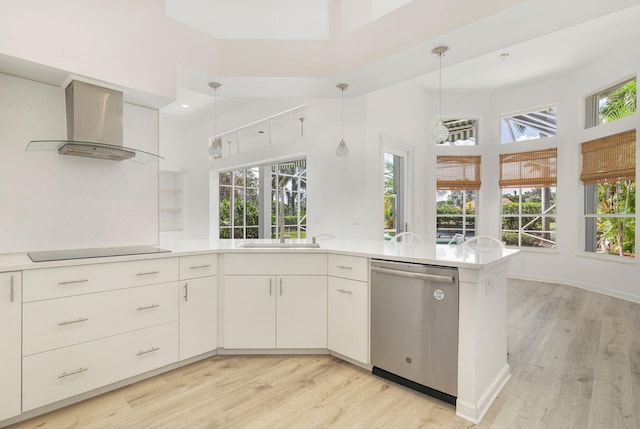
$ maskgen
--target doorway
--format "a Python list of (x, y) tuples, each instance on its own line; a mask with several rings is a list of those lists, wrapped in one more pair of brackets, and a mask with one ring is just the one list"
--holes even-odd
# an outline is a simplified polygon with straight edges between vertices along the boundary
[(383, 208), (383, 223), (384, 239), (388, 240), (395, 235), (404, 232), (409, 231), (411, 227), (410, 202), (410, 150), (394, 142), (383, 142), (383, 175), (384, 179)]

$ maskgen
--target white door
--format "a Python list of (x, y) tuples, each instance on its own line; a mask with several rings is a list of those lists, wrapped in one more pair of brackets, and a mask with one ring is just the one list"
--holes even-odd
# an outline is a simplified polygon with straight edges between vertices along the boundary
[(277, 348), (327, 348), (327, 276), (279, 276), (277, 280), (277, 323), (276, 344)]
[(217, 276), (212, 276), (204, 277), (180, 281), (180, 309), (179, 324), (180, 328), (179, 359), (181, 360), (217, 349)]
[(21, 410), (21, 329), (22, 281), (21, 272), (0, 273), (0, 337), (1, 341), (0, 354), (0, 421), (20, 414)]
[(275, 348), (276, 312), (276, 278), (272, 276), (225, 276), (224, 293), (224, 347), (228, 349), (243, 349), (247, 348), (254, 349), (264, 348), (271, 349)]
[(388, 239), (397, 234), (414, 229), (411, 208), (411, 188), (412, 152), (402, 144), (388, 140), (384, 140), (382, 145), (383, 153), (383, 171), (384, 183), (383, 202), (384, 236)]

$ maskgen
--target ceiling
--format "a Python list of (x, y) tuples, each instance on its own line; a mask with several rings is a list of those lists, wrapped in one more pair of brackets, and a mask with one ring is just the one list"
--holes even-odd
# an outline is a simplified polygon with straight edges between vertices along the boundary
[[(345, 97), (356, 96), (410, 79), (430, 92), (438, 89), (438, 58), (430, 53), (435, 46), (446, 45), (452, 49), (443, 57), (442, 85), (445, 92), (486, 92), (567, 73), (608, 53), (612, 47), (640, 39), (640, 2), (636, 0), (523, 0), (492, 15), (470, 19), (470, 23), (427, 39), (405, 43), (405, 47), (388, 55), (380, 55), (372, 61), (328, 76), (311, 76), (301, 73), (297, 76), (212, 76), (182, 67), (178, 69), (178, 99), (161, 110), (166, 118), (174, 118), (187, 125), (197, 123), (212, 117), (213, 92), (207, 85), (212, 79), (224, 83), (218, 94), (218, 113), (223, 112), (256, 98), (291, 98), (340, 97), (340, 92), (334, 87), (337, 82), (346, 82), (351, 85)], [(335, 43), (348, 42), (332, 25), (338, 25), (356, 32), (383, 20), (393, 20), (412, 3), (437, 4), (431, 0), (342, 0), (342, 9), (350, 13), (351, 22), (336, 23), (330, 19), (336, 0), (307, 0), (303, 9), (296, 0), (235, 0), (232, 6), (224, 0), (167, 0), (166, 15), (218, 38), (313, 39), (333, 38)], [(448, 16), (424, 16), (424, 26), (435, 25), (433, 20), (448, 21)], [(368, 6), (364, 19), (352, 11)], [(484, 4), (499, 4), (501, 0), (486, 0)], [(396, 20), (393, 24), (399, 28), (403, 23)], [(187, 109), (179, 106), (186, 103), (192, 106)], [(250, 18), (247, 10), (255, 11)]]
[[(126, 101), (160, 108), (161, 118), (177, 125), (192, 126), (213, 118), (214, 92), (207, 83), (214, 81), (223, 83), (216, 98), (218, 114), (238, 108), (252, 100), (268, 98), (294, 99), (339, 98), (342, 94), (335, 86), (340, 82), (350, 83), (345, 98), (357, 96), (405, 81), (413, 81), (427, 91), (436, 91), (438, 83), (438, 58), (430, 53), (435, 46), (446, 45), (451, 49), (443, 58), (442, 84), (444, 92), (489, 92), (535, 80), (546, 79), (573, 71), (595, 59), (607, 55), (611, 49), (640, 40), (640, 0), (450, 0), (446, 2), (430, 0), (208, 0), (165, 0), (164, 15), (182, 25), (210, 35), (218, 45), (219, 63), (217, 76), (181, 65), (177, 65), (176, 100), (167, 104), (166, 98), (124, 89)], [(73, 77), (61, 70), (0, 55), (0, 68), (2, 72), (60, 86)], [(81, 76), (82, 80), (97, 84), (103, 84)], [(632, 45), (628, 52), (638, 52)]]

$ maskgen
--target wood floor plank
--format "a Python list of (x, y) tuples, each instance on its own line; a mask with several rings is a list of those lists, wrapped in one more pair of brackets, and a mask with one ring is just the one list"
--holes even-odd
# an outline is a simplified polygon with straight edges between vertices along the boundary
[(512, 377), (487, 413), (483, 421), (476, 426), (457, 417), (454, 407), (383, 379), (334, 357), (325, 355), (280, 356), (276, 355), (216, 356), (15, 425), (9, 429), (183, 429), (272, 429), (276, 428), (387, 429), (435, 428), (440, 429), (531, 429), (640, 428), (640, 305), (563, 285), (510, 280), (508, 290), (508, 356)]

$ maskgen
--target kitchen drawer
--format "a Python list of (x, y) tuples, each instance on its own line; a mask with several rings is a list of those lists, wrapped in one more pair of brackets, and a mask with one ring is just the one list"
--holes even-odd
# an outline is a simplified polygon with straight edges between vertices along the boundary
[(240, 254), (225, 254), (224, 261), (225, 275), (327, 275), (327, 256), (324, 254), (304, 254), (289, 252), (291, 253), (262, 253)]
[(107, 263), (70, 266), (30, 270), (25, 270), (23, 276), (23, 284), (24, 288), (23, 301), (27, 302), (104, 291), (166, 282), (178, 280), (178, 257)]
[(355, 280), (367, 282), (369, 275), (368, 258), (352, 256), (330, 254), (328, 257), (328, 272), (330, 276), (338, 277)]
[(217, 275), (217, 262), (218, 254), (204, 254), (202, 255), (197, 255), (180, 257), (180, 279), (182, 280)]
[(334, 277), (329, 277), (328, 282), (328, 348), (332, 351), (366, 364), (369, 362), (369, 283)]
[(42, 301), (37, 301), (23, 304), (23, 356), (93, 340), (100, 338), (177, 320), (178, 316), (178, 282), (160, 284)]
[(23, 393), (22, 398), (23, 412), (30, 410), (136, 375), (176, 362), (178, 357), (178, 328), (177, 321), (149, 328), (34, 355), (23, 358)]

